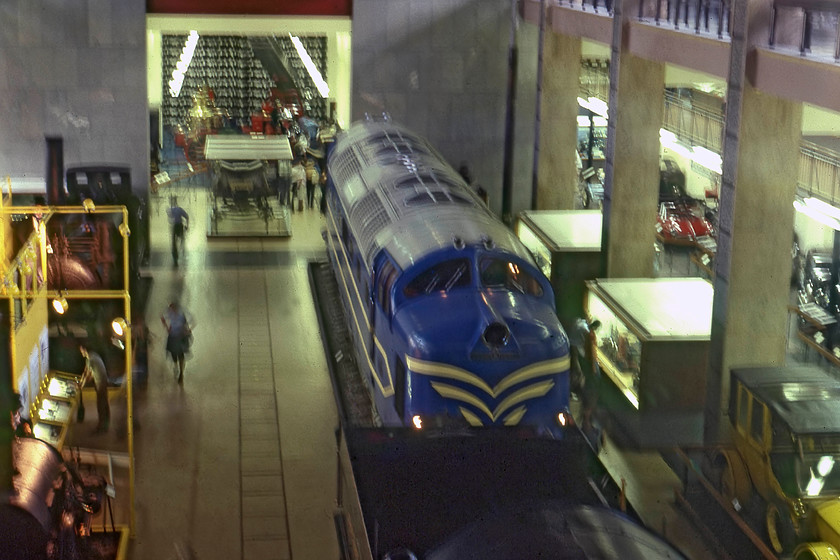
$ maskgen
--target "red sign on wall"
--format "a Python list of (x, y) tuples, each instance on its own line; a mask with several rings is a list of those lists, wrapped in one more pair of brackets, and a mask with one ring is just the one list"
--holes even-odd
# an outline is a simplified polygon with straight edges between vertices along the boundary
[(234, 2), (227, 0), (147, 0), (146, 14), (205, 14), (234, 15), (273, 15), (277, 16), (292, 15), (317, 16), (351, 16), (352, 10), (352, 0), (241, 0)]

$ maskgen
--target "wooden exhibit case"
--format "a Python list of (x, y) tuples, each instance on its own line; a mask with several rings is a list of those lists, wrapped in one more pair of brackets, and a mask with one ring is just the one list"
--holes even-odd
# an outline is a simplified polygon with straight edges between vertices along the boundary
[(707, 360), (711, 329), (713, 290), (711, 283), (699, 278), (647, 278), (643, 279), (600, 279), (586, 282), (586, 314), (602, 323), (596, 331), (598, 362), (602, 371), (600, 406), (608, 412), (615, 426), (631, 445), (641, 447), (686, 446), (702, 444)]
[(597, 278), (600, 274), (602, 214), (599, 210), (551, 210), (547, 211), (525, 211), (520, 213), (516, 225), (516, 233), (525, 246), (530, 250), (542, 272), (549, 278), (555, 293), (556, 310), (561, 322), (567, 330), (573, 325), (575, 319), (583, 315), (585, 281)]

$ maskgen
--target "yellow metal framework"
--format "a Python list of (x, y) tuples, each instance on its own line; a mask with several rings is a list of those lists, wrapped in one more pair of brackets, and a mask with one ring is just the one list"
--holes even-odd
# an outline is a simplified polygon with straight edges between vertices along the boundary
[[(123, 264), (123, 280), (121, 289), (109, 290), (61, 290), (60, 295), (67, 300), (80, 300), (103, 299), (122, 300), (124, 317), (129, 330), (124, 334), (125, 356), (125, 374), (127, 409), (127, 439), (129, 463), (129, 535), (134, 538), (135, 524), (135, 488), (134, 465), (132, 347), (129, 285), (128, 212), (125, 206), (108, 205), (96, 206), (89, 204), (81, 206), (11, 206), (11, 182), (7, 177), (8, 194), (0, 192), (0, 218), (3, 222), (0, 228), (0, 242), (7, 248), (6, 229), (9, 215), (31, 215), (34, 230), (16, 256), (8, 262), (4, 252), (0, 298), (6, 298), (9, 305), (11, 362), (12, 372), (17, 371), (17, 358), (15, 350), (15, 331), (18, 325), (25, 321), (27, 310), (34, 298), (54, 298), (60, 294), (47, 288), (47, 259), (49, 243), (46, 237), (46, 224), (53, 216), (65, 214), (91, 215), (100, 214), (119, 214), (123, 218), (118, 228), (122, 238)], [(36, 252), (40, 253), (40, 276), (36, 270)]]

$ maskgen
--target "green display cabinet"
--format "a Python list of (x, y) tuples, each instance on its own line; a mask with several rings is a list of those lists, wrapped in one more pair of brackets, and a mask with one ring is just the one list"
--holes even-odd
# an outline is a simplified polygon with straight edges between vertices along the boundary
[(568, 331), (574, 323), (575, 319), (583, 315), (585, 281), (597, 278), (600, 274), (602, 214), (600, 210), (551, 210), (547, 211), (524, 211), (519, 214), (516, 224), (516, 234), (531, 252), (543, 272), (550, 281), (555, 293), (556, 311), (561, 322)]

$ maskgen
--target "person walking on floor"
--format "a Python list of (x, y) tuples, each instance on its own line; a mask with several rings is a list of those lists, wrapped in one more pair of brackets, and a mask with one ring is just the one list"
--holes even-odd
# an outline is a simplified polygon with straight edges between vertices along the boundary
[(306, 189), (307, 205), (310, 210), (314, 207), (314, 200), (315, 186), (319, 179), (320, 172), (313, 158), (305, 158), (304, 164), (306, 175)]
[(322, 170), (319, 180), (320, 192), (320, 213), (325, 215), (327, 206), (326, 195), (327, 175), (326, 170)]
[(183, 251), (185, 235), (186, 230), (189, 228), (189, 217), (186, 211), (177, 204), (177, 198), (173, 196), (170, 200), (170, 208), (166, 210), (171, 229), (171, 249), (174, 266), (178, 266), (179, 251)]
[(291, 200), (291, 206), (293, 212), (294, 208), (295, 199), (303, 196), (303, 189), (306, 182), (306, 171), (301, 160), (297, 160), (293, 166), (291, 172), (291, 181), (292, 185)]
[[(103, 359), (98, 353), (90, 351), (83, 344), (80, 348), (80, 352), (85, 361), (82, 377), (82, 388), (88, 379), (92, 380), (96, 393), (98, 420), (94, 433), (103, 433), (108, 431), (110, 424), (110, 408), (108, 396), (108, 377), (106, 368)], [(82, 419), (84, 412), (83, 403), (80, 402), (81, 411), (80, 416)]]
[(183, 375), (185, 367), (185, 355), (189, 351), (192, 341), (192, 334), (191, 321), (189, 321), (185, 312), (177, 301), (172, 301), (160, 319), (168, 333), (166, 345), (166, 350), (171, 357), (177, 368), (178, 374), (178, 384), (183, 384)]

